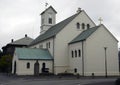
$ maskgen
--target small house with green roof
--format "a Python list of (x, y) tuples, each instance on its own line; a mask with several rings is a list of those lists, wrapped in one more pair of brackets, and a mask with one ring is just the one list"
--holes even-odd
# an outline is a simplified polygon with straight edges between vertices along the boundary
[(12, 73), (20, 75), (39, 75), (39, 73), (46, 72), (50, 72), (55, 74), (62, 73), (66, 72), (75, 74), (79, 74), (83, 76), (89, 76), (93, 75), (98, 76), (112, 76), (119, 75), (118, 51), (118, 42), (117, 40), (107, 28), (102, 24), (101, 24), (97, 26), (87, 14), (85, 11), (80, 8), (78, 8), (77, 12), (71, 16), (64, 20), (56, 24), (56, 15), (57, 13), (55, 9), (51, 6), (41, 13), (41, 23), (40, 32), (41, 34), (29, 44), (29, 48), (16, 48), (14, 55), (13, 62), (13, 66)]
[(30, 48), (16, 48), (15, 51), (13, 60), (12, 64), (13, 62), (12, 66), (13, 64), (12, 68), (13, 66), (12, 70), (13, 68), (12, 72), (13, 74), (22, 75), (38, 75), (39, 73), (48, 72), (52, 73), (53, 67), (53, 58), (47, 49)]

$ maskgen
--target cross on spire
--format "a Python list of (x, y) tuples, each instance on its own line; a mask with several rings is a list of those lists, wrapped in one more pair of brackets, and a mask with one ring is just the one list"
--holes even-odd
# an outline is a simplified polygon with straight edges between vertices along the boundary
[(100, 22), (101, 25), (103, 20), (101, 17), (98, 19)]
[(45, 10), (47, 8), (48, 4), (46, 1), (45, 6)]

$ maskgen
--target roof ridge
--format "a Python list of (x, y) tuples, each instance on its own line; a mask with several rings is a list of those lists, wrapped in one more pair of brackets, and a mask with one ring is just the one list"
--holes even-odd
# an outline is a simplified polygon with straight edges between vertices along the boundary
[(69, 43), (70, 44), (82, 41), (86, 40), (89, 36), (97, 30), (100, 26), (101, 25), (97, 26), (96, 26), (83, 31), (84, 32), (82, 32)]
[(27, 38), (34, 40), (32, 38), (28, 37), (24, 37), (19, 39), (18, 39), (12, 42), (13, 43), (20, 40)]
[(25, 47), (21, 48), (22, 47), (17, 47), (14, 49), (31, 49), (42, 50), (49, 50), (45, 48), (29, 48)]
[(50, 8), (52, 8), (55, 13), (57, 13), (57, 11), (50, 5), (48, 8), (43, 11), (40, 15), (41, 15)]
[(10, 43), (7, 44), (15, 44), (18, 45), (16, 44), (26, 45), (30, 44), (34, 39), (33, 39), (29, 37), (25, 37), (18, 39)]

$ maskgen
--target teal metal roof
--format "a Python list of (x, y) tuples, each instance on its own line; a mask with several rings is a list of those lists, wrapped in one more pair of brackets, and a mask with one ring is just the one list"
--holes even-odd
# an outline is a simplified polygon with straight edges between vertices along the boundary
[(92, 28), (90, 28), (86, 30), (81, 33), (68, 44), (70, 44), (82, 41), (86, 40), (89, 36), (97, 30), (100, 26), (96, 26)]
[(80, 13), (76, 13), (78, 14), (75, 14), (72, 16), (57, 24), (48, 29), (44, 34), (40, 35), (34, 40), (33, 41), (30, 45), (30, 46), (33, 45), (34, 45), (40, 42), (50, 38), (54, 36), (60, 31), (70, 22)]
[(36, 49), (32, 48), (17, 48), (16, 47), (15, 52), (18, 57), (18, 59), (25, 60), (38, 60), (36, 59), (41, 60), (49, 60), (53, 59), (51, 55), (47, 49), (40, 49), (34, 48)]

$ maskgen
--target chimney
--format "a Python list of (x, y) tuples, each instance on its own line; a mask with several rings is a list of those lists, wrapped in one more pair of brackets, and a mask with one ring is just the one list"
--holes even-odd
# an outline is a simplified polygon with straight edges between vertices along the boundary
[(25, 37), (27, 37), (27, 34), (25, 34)]
[(15, 40), (11, 39), (11, 43), (15, 42), (13, 41)]
[(82, 11), (81, 8), (78, 8), (77, 13), (80, 13)]

